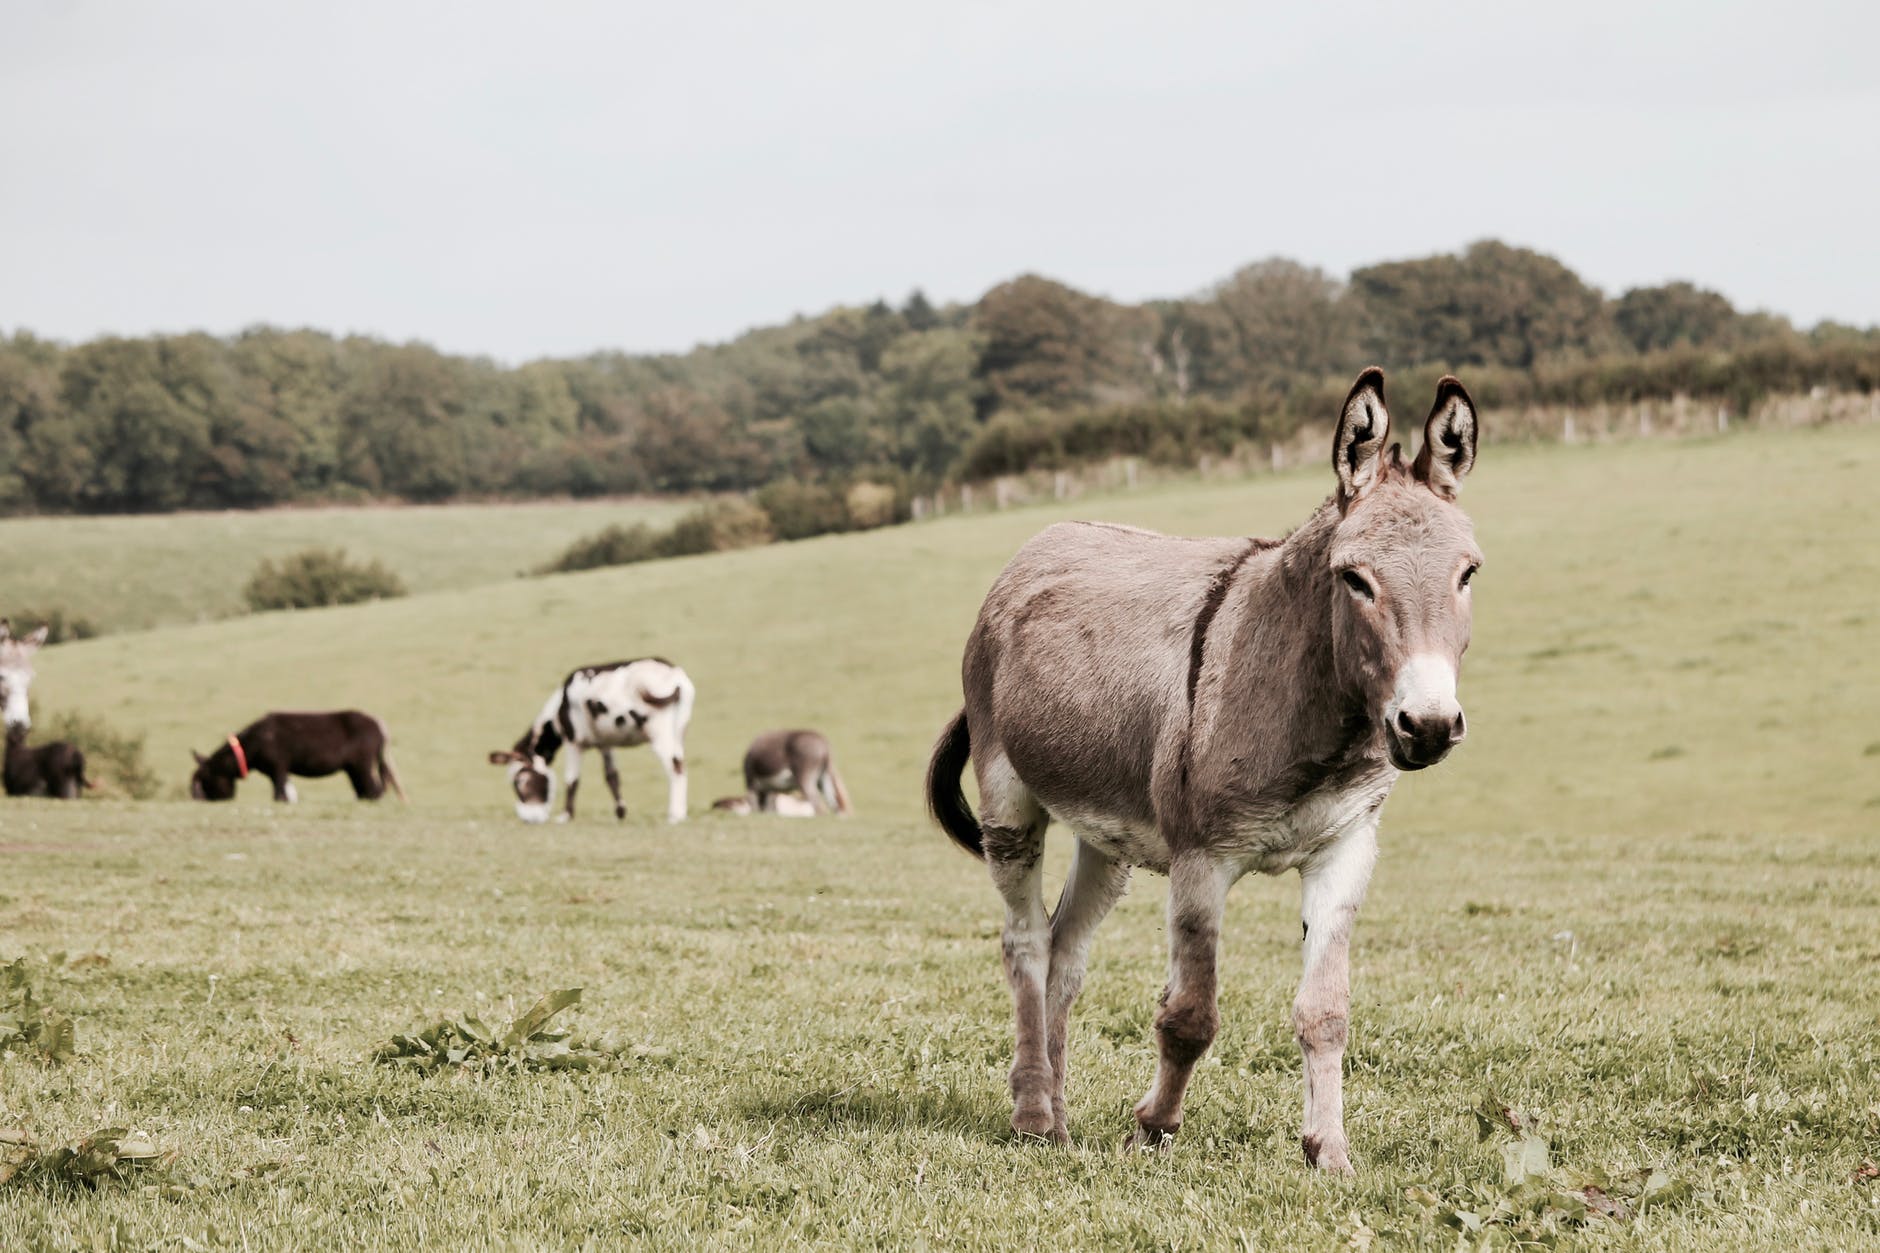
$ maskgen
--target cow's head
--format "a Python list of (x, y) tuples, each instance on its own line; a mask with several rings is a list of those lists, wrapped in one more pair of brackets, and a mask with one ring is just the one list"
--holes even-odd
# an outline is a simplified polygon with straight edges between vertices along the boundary
[(191, 750), (196, 767), (191, 779), (190, 792), (192, 799), (204, 801), (228, 801), (235, 797), (240, 772), (231, 749), (224, 745), (208, 756)]
[(43, 626), (24, 636), (13, 636), (8, 620), (0, 618), (0, 713), (7, 731), (24, 731), (30, 728), (28, 693), (34, 674), (32, 659), (48, 637), (48, 628)]
[(553, 721), (545, 721), (534, 726), (511, 749), (491, 751), (487, 757), (491, 764), (505, 767), (515, 796), (517, 816), (527, 823), (541, 823), (547, 820), (552, 809), (555, 789), (551, 766), (562, 741), (561, 733)]

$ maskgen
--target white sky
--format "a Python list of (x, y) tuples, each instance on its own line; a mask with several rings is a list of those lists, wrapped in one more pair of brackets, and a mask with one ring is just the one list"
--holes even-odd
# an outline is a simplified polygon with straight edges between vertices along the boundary
[(980, 2), (447, 4), (0, 0), (0, 326), (61, 338), (277, 323), (416, 339), (510, 361), (603, 348), (679, 349), (802, 313), (925, 289), (935, 300), (970, 300), (999, 280), (1032, 270), (1120, 299), (1187, 294), (1256, 258), (1279, 253), (1334, 269), (1443, 250), (1489, 235), (1547, 250), (1608, 290), (1683, 276), (1799, 320), (1880, 321), (1880, 6), (1859, 3), (1222, 5)]

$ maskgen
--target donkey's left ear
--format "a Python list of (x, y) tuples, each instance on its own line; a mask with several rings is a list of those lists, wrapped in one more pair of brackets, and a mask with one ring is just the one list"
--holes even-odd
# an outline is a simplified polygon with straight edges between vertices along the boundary
[(22, 642), (30, 649), (36, 649), (44, 645), (49, 636), (49, 625), (42, 625), (23, 638)]
[(1413, 476), (1447, 499), (1454, 499), (1462, 478), (1470, 472), (1476, 458), (1478, 431), (1476, 407), (1463, 385), (1454, 376), (1445, 376), (1439, 382), (1434, 406), (1426, 423), (1424, 442), (1412, 466)]

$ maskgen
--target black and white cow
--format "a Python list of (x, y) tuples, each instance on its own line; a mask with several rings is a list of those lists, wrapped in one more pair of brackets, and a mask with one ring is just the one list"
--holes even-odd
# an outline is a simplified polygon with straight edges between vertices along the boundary
[(626, 816), (612, 749), (650, 744), (669, 780), (668, 820), (681, 822), (687, 813), (687, 786), (683, 750), (684, 734), (692, 713), (695, 694), (693, 683), (681, 668), (661, 658), (646, 658), (576, 669), (552, 692), (532, 725), (511, 749), (490, 752), (489, 762), (506, 767), (516, 798), (516, 814), (526, 822), (546, 822), (553, 807), (552, 762), (565, 743), (571, 749), (564, 773), (568, 791), (560, 821), (572, 820), (581, 771), (582, 752), (591, 747), (599, 750), (618, 819)]

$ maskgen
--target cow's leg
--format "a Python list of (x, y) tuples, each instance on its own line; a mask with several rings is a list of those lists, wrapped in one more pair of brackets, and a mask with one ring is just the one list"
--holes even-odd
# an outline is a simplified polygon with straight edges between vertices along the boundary
[(620, 775), (611, 749), (602, 746), (599, 750), (604, 770), (605, 779), (612, 797), (617, 820), (623, 820), (626, 815), (626, 810), (621, 796)]
[(974, 759), (982, 803), (981, 826), (985, 860), (992, 879), (1006, 906), (1002, 940), (1003, 964), (1015, 1006), (1015, 1056), (1009, 1079), (1014, 1102), (1013, 1127), (1020, 1135), (1056, 1139), (1057, 1123), (1053, 1107), (1054, 1080), (1047, 1048), (1045, 998), (1050, 962), (1050, 923), (1043, 904), (1041, 858), (1048, 817), (1002, 755), (994, 755), (986, 764)]
[(687, 813), (687, 790), (682, 737), (668, 711), (660, 711), (664, 716), (657, 715), (650, 720), (647, 728), (649, 742), (667, 776), (669, 789), (668, 818), (671, 822), (683, 822)]
[(1218, 1028), (1216, 968), (1220, 927), (1227, 891), (1234, 879), (1230, 869), (1201, 852), (1180, 856), (1171, 864), (1168, 930), (1170, 949), (1169, 977), (1155, 1020), (1159, 1058), (1151, 1088), (1134, 1110), (1139, 1127), (1129, 1140), (1130, 1147), (1160, 1147), (1180, 1129), (1184, 1095), (1194, 1068), (1211, 1043)]
[(368, 760), (346, 766), (346, 773), (355, 793), (356, 798), (362, 800), (377, 800), (383, 795), (384, 785), (374, 770), (372, 763)]
[(280, 772), (270, 775), (273, 791), (273, 799), (277, 802), (293, 804), (297, 802), (297, 792), (287, 771)]
[(576, 797), (581, 777), (583, 750), (577, 743), (571, 742), (567, 745), (568, 757), (564, 770), (564, 780), (566, 793), (564, 812), (558, 816), (557, 821), (571, 822), (575, 815)]
[(1089, 945), (1096, 929), (1126, 889), (1131, 870), (1080, 840), (1076, 845), (1070, 870), (1051, 920), (1051, 939), (1046, 998), (1047, 1055), (1052, 1073), (1053, 1139), (1069, 1142), (1066, 1098), (1068, 1021), (1070, 1010), (1082, 987)]
[(1304, 973), (1293, 1011), (1294, 1030), (1304, 1059), (1305, 1097), (1302, 1145), (1307, 1162), (1328, 1172), (1351, 1173), (1342, 1109), (1342, 1061), (1347, 1038), (1349, 999), (1349, 942), (1353, 925), (1376, 860), (1376, 815), (1370, 814), (1350, 828), (1334, 843), (1301, 867)]

